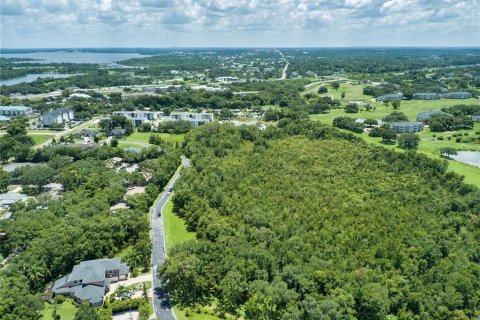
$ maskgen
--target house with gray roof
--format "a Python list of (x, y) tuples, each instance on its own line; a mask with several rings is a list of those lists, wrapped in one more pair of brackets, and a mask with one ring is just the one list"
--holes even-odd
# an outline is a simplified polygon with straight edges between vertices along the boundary
[(4, 193), (0, 193), (0, 208), (4, 209), (8, 209), (13, 204), (20, 201), (25, 201), (28, 197), (24, 194), (17, 193), (15, 192), (9, 191)]
[(451, 114), (438, 110), (430, 110), (428, 111), (422, 112), (417, 115), (417, 121), (422, 122), (428, 122), (431, 118), (433, 116), (451, 116)]
[(103, 304), (104, 295), (108, 292), (110, 284), (116, 282), (127, 279), (129, 272), (129, 266), (121, 261), (120, 257), (110, 259), (100, 259), (87, 261), (83, 261), (74, 267), (71, 273), (55, 281), (53, 288), (54, 295), (62, 295), (66, 297), (74, 298), (76, 302), (80, 304), (88, 300), (92, 306), (97, 307)]

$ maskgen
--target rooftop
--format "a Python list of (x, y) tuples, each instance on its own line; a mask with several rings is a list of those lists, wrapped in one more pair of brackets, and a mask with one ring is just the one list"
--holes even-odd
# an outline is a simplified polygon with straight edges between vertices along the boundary
[(22, 106), (0, 106), (0, 109), (5, 110), (22, 110), (26, 111), (31, 109), (30, 107)]

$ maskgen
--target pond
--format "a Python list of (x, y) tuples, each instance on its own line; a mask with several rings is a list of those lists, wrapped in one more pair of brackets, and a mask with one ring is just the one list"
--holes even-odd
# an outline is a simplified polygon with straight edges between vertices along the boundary
[(127, 146), (122, 148), (127, 151), (131, 151), (136, 153), (140, 153), (142, 150), (141, 148), (132, 146)]
[(25, 76), (20, 77), (11, 79), (4, 80), (0, 80), (0, 86), (6, 85), (7, 86), (13, 85), (24, 82), (28, 82), (26, 83), (32, 82), (38, 79), (39, 78), (65, 78), (76, 75), (78, 74), (58, 74), (42, 73), (40, 74), (28, 74)]
[(480, 151), (458, 151), (458, 155), (452, 155), (451, 158), (459, 162), (460, 162), (474, 166), (480, 168)]

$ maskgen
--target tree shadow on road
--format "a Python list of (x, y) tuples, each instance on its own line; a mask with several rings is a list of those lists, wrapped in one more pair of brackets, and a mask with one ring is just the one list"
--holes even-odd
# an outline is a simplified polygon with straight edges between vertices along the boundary
[(155, 287), (154, 290), (155, 297), (161, 301), (161, 307), (164, 308), (171, 308), (172, 306), (170, 300), (170, 298), (168, 294), (164, 289), (160, 287)]

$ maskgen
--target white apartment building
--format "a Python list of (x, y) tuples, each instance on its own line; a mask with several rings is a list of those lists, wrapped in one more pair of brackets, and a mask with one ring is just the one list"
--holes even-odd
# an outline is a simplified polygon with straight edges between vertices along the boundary
[(160, 118), (163, 114), (163, 112), (153, 111), (140, 111), (136, 110), (134, 111), (115, 111), (114, 110), (113, 115), (122, 116), (132, 121), (133, 125), (135, 126), (139, 126), (146, 122), (155, 122), (160, 120)]

